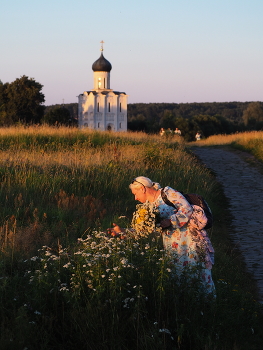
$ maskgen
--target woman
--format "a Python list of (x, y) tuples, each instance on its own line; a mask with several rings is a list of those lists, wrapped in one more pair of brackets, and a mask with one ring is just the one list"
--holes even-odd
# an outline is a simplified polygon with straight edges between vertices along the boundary
[[(129, 186), (136, 200), (144, 203), (147, 201), (154, 204), (158, 207), (160, 215), (160, 225), (162, 228), (162, 234), (164, 247), (168, 253), (174, 256), (179, 275), (186, 266), (193, 267), (191, 266), (201, 265), (201, 275), (204, 285), (208, 292), (214, 291), (214, 285), (212, 279), (211, 270), (213, 262), (213, 256), (214, 250), (204, 228), (206, 224), (206, 218), (202, 208), (190, 205), (182, 194), (168, 186), (162, 189), (158, 183), (154, 183), (147, 177), (140, 176), (135, 178)], [(114, 224), (113, 230), (117, 234), (121, 232), (120, 227)], [(166, 204), (169, 201), (173, 206)]]

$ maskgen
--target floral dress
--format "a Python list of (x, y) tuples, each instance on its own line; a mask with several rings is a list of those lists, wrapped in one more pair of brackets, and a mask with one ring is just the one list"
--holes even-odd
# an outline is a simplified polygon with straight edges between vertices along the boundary
[(212, 266), (214, 262), (214, 251), (209, 238), (204, 228), (207, 220), (203, 210), (199, 207), (190, 205), (181, 193), (167, 186), (163, 190), (169, 201), (173, 203), (177, 209), (166, 204), (163, 200), (161, 195), (156, 199), (155, 203), (158, 207), (161, 219), (170, 219), (172, 224), (170, 228), (163, 231), (163, 243), (166, 250), (173, 255), (179, 274), (186, 266), (191, 267), (199, 265), (201, 266), (201, 276), (207, 292), (214, 291), (214, 286), (211, 273)]

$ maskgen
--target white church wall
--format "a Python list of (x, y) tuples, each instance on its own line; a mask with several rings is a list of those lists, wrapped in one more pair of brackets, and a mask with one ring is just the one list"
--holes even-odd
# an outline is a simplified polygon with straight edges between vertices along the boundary
[(118, 100), (118, 111), (117, 115), (118, 129), (120, 131), (127, 131), (127, 95), (125, 94), (120, 94)]
[(116, 117), (115, 105), (115, 101), (114, 99), (115, 95), (111, 92), (109, 92), (106, 96), (105, 103), (106, 107), (105, 120), (105, 130), (115, 130), (115, 128), (114, 121)]
[(102, 131), (105, 130), (105, 96), (100, 93), (98, 93), (95, 97), (95, 117), (94, 119), (95, 129), (102, 130)]
[(124, 93), (114, 92), (110, 87), (110, 71), (100, 71), (94, 70), (93, 79), (93, 90), (89, 91), (85, 91), (82, 95), (79, 95), (78, 113), (79, 119), (79, 128), (86, 127), (98, 130), (102, 130), (127, 131), (127, 95)]

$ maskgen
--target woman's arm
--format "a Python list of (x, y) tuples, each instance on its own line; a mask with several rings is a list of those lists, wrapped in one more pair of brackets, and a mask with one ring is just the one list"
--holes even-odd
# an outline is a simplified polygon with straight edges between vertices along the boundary
[(188, 203), (184, 196), (179, 192), (169, 187), (165, 187), (164, 192), (167, 197), (169, 201), (173, 203), (175, 207), (175, 213), (170, 216), (171, 224), (176, 228), (180, 228), (187, 224), (192, 214), (193, 210), (192, 206)]

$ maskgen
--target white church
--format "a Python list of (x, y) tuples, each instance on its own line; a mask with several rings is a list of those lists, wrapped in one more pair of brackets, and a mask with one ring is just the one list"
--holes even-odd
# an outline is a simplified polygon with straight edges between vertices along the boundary
[(115, 91), (110, 88), (110, 73), (112, 66), (110, 62), (103, 57), (103, 40), (101, 43), (101, 56), (93, 63), (92, 68), (94, 74), (93, 85), (93, 89), (89, 91), (86, 91), (78, 96), (78, 122), (79, 128), (89, 128), (103, 131), (107, 130), (111, 131), (127, 131), (127, 93)]

